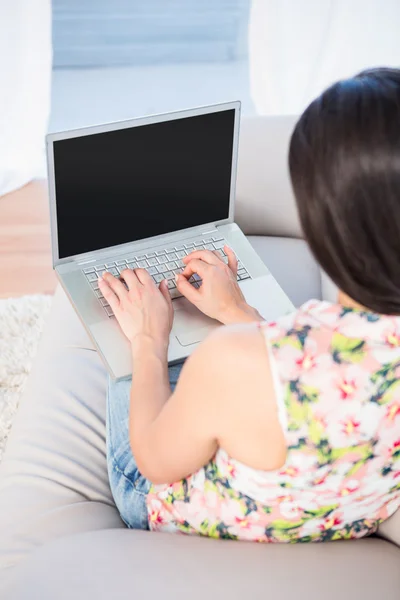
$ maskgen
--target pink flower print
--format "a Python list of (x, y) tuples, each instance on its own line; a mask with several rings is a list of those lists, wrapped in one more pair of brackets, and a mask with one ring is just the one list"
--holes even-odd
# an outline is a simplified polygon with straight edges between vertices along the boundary
[(151, 527), (155, 528), (160, 525), (164, 524), (164, 520), (162, 516), (161, 511), (157, 510), (153, 510), (149, 511), (149, 516), (148, 516)]
[(236, 476), (236, 468), (229, 460), (226, 467), (227, 468), (227, 472), (229, 476), (235, 478)]
[(293, 497), (290, 495), (281, 495), (276, 498), (277, 502), (280, 504), (284, 502), (293, 502)]
[(396, 453), (400, 452), (400, 439), (399, 439), (389, 448), (388, 452), (389, 458), (393, 457)]
[(297, 366), (302, 370), (304, 371), (308, 371), (314, 367), (316, 366), (316, 360), (314, 355), (309, 352), (306, 351), (295, 361)]
[(385, 342), (390, 346), (394, 348), (400, 347), (400, 334), (395, 330), (390, 330), (392, 331), (385, 332), (384, 337)]
[(331, 529), (331, 528), (339, 525), (342, 523), (342, 519), (340, 517), (336, 516), (337, 517), (333, 516), (325, 519), (323, 523), (320, 526), (319, 524), (319, 528), (321, 531), (325, 531)]
[(357, 390), (357, 386), (355, 380), (356, 379), (349, 379), (343, 378), (343, 380), (342, 381), (338, 383), (338, 388), (340, 392), (340, 395), (342, 400), (346, 400), (352, 397)]
[(339, 494), (341, 497), (347, 496), (355, 492), (359, 489), (359, 484), (357, 480), (352, 480), (354, 481), (349, 481), (345, 486), (340, 489)]
[(290, 477), (296, 477), (299, 473), (299, 468), (291, 466), (288, 466), (279, 472), (280, 475), (286, 475)]
[(386, 417), (391, 421), (394, 421), (397, 416), (400, 415), (400, 403), (396, 402), (391, 404), (387, 407)]
[(349, 417), (349, 418), (342, 422), (343, 427), (342, 431), (346, 436), (350, 436), (358, 432), (360, 426), (360, 422), (358, 421), (353, 417)]
[(328, 476), (328, 473), (326, 473), (318, 477), (316, 477), (313, 481), (313, 485), (317, 485), (316, 486), (324, 484)]
[(248, 530), (250, 529), (252, 524), (249, 518), (243, 517), (244, 518), (235, 517), (235, 523), (240, 529), (244, 530)]

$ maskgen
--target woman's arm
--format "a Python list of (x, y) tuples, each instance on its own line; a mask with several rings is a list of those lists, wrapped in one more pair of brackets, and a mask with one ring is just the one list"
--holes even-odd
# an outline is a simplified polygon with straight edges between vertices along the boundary
[(275, 399), (264, 341), (257, 327), (253, 325), (219, 330), (206, 339), (187, 361), (182, 371), (175, 392), (169, 397), (170, 392), (167, 377), (167, 361), (156, 348), (144, 341), (135, 348), (135, 372), (132, 381), (130, 424), (130, 438), (132, 450), (140, 472), (154, 483), (164, 483), (177, 481), (195, 472), (212, 458), (219, 446), (225, 449), (229, 455), (255, 468), (268, 470), (277, 468), (284, 463), (286, 452), (283, 434), (279, 424)]
[[(284, 462), (286, 451), (282, 432), (278, 420), (265, 343), (256, 325), (220, 329), (200, 345), (184, 366), (175, 393), (171, 395), (168, 379), (167, 364), (168, 343), (173, 319), (172, 303), (165, 281), (157, 288), (149, 274), (144, 269), (127, 270), (122, 273), (127, 289), (121, 281), (106, 273), (99, 284), (132, 348), (133, 364), (130, 422), (130, 441), (140, 472), (155, 483), (176, 481), (192, 473), (205, 464), (220, 445), (233, 457), (255, 468), (274, 469)], [(262, 320), (257, 312), (247, 305), (236, 281), (236, 259), (228, 248), (229, 266), (225, 264), (211, 252), (204, 251), (196, 252), (186, 259), (187, 267), (177, 283), (183, 294), (204, 312), (224, 323), (234, 323)], [(204, 281), (201, 288), (195, 291), (187, 281), (193, 271), (199, 273)]]

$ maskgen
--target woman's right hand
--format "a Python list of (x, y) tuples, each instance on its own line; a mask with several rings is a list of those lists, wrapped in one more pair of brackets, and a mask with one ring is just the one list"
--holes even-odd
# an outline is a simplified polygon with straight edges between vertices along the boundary
[[(235, 253), (226, 245), (224, 249), (228, 258), (227, 266), (215, 252), (204, 250), (195, 251), (182, 259), (185, 265), (183, 273), (177, 276), (176, 283), (178, 290), (193, 304), (206, 315), (219, 321), (224, 324), (263, 320), (256, 310), (248, 305), (237, 282), (237, 261)], [(201, 286), (197, 289), (187, 281), (194, 275), (202, 280)]]

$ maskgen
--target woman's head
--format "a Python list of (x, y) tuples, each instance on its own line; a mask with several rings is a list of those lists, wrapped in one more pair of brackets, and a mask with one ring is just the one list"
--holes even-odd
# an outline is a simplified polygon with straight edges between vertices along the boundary
[(350, 79), (338, 82), (329, 88), (308, 107), (299, 120), (292, 135), (289, 156), (290, 174), (304, 234), (318, 262), (340, 289), (357, 302), (377, 312), (391, 314), (400, 314), (400, 70), (383, 68), (365, 71)]

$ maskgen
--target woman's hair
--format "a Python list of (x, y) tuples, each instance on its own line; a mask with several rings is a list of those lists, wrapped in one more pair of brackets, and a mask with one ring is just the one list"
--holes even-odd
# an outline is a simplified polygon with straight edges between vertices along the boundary
[(376, 312), (386, 314), (400, 314), (400, 69), (379, 68), (365, 71), (352, 78), (334, 84), (310, 104), (298, 121), (291, 138), (289, 156), (289, 169), (301, 223), (305, 237), (317, 261), (340, 289), (357, 302)]

